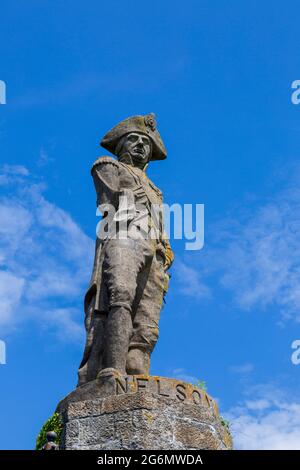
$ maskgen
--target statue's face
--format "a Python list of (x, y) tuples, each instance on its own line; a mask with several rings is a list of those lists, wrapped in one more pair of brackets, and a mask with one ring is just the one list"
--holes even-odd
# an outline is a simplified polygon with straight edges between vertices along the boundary
[(125, 137), (122, 148), (122, 154), (126, 153), (130, 155), (133, 165), (142, 169), (143, 169), (146, 164), (149, 160), (151, 155), (151, 143), (150, 139), (146, 135), (138, 133), (130, 133)]

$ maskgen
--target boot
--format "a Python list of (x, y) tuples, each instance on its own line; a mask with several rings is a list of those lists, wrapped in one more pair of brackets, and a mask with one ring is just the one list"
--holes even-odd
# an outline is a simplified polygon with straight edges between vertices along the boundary
[(149, 375), (150, 363), (150, 353), (143, 348), (135, 348), (130, 349), (128, 353), (126, 366), (126, 370), (128, 375)]

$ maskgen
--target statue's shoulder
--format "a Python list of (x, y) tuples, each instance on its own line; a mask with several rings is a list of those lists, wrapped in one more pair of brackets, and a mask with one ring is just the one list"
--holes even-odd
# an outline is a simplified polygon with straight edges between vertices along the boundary
[(107, 156), (101, 156), (103, 157), (99, 157), (93, 164), (91, 168), (91, 174), (95, 168), (100, 165), (106, 165), (108, 164), (113, 165), (117, 167), (119, 167), (119, 162), (115, 159), (113, 157)]

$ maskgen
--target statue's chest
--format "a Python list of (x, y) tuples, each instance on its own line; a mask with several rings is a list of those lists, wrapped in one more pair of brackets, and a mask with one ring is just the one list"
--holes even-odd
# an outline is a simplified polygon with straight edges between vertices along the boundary
[(125, 188), (133, 190), (136, 198), (141, 202), (146, 199), (150, 200), (151, 204), (162, 204), (162, 194), (160, 190), (148, 179), (146, 175), (141, 172), (136, 171), (131, 169), (124, 168), (120, 175), (120, 188)]

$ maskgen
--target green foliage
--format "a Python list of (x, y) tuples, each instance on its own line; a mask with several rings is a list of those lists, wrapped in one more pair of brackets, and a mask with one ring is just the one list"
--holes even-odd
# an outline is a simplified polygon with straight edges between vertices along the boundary
[[(220, 421), (222, 426), (224, 426), (229, 434), (231, 434), (230, 427), (231, 423), (222, 416), (220, 416)], [(207, 386), (205, 381), (201, 380), (198, 379), (194, 384), (194, 386), (199, 388), (207, 392)]]
[(199, 388), (205, 391), (207, 391), (207, 389), (206, 382), (201, 380), (197, 380), (195, 384), (194, 382), (194, 386)]
[(48, 431), (53, 431), (57, 434), (57, 438), (56, 442), (59, 446), (60, 444), (63, 424), (59, 413), (54, 413), (45, 423), (42, 427), (38, 435), (36, 442), (36, 450), (42, 450), (42, 448), (47, 441), (47, 440), (46, 436)]
[(220, 416), (220, 421), (223, 427), (224, 426), (226, 428), (229, 433), (230, 433), (230, 422), (227, 420), (222, 416)]

